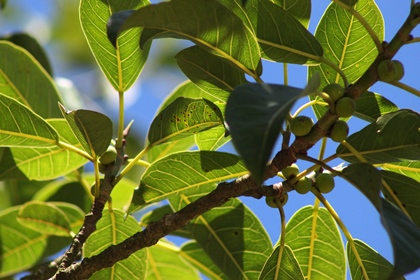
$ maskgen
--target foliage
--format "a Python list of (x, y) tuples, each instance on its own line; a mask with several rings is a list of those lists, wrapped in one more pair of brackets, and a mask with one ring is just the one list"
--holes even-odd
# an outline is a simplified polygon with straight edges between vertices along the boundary
[[(119, 114), (114, 133), (112, 120), (102, 113), (80, 108), (68, 108), (54, 79), (51, 67), (40, 45), (27, 34), (16, 34), (0, 40), (0, 177), (3, 187), (27, 198), (0, 211), (0, 277), (7, 277), (31, 269), (27, 279), (130, 279), (200, 279), (200, 273), (212, 279), (345, 279), (348, 270), (353, 279), (398, 279), (420, 267), (420, 212), (417, 206), (420, 190), (419, 162), (420, 158), (420, 115), (414, 109), (401, 109), (381, 94), (367, 90), (379, 80), (378, 65), (391, 59), (412, 38), (411, 32), (420, 21), (420, 4), (412, 3), (410, 12), (395, 38), (383, 44), (384, 26), (381, 12), (373, 0), (361, 0), (351, 8), (343, 1), (333, 0), (320, 19), (314, 35), (307, 30), (312, 1), (226, 0), (180, 0), (151, 4), (147, 0), (131, 1), (80, 0), (80, 22), (87, 41), (99, 67), (119, 98)], [(174, 90), (159, 108), (148, 130), (147, 143), (136, 155), (125, 155), (132, 123), (125, 125), (124, 95), (142, 73), (154, 38), (186, 39), (194, 43), (175, 55), (178, 66), (189, 79)], [(344, 223), (325, 197), (321, 178), (327, 176), (333, 189), (335, 179), (339, 177), (351, 183), (372, 203), (389, 235), (394, 251), (394, 266), (364, 242), (353, 238)], [(280, 213), (281, 235), (274, 246), (257, 216), (239, 200), (240, 196), (269, 197)], [(282, 200), (304, 178), (316, 200), (314, 204), (299, 209), (286, 223)], [(324, 158), (324, 152), (334, 123), (347, 121), (350, 115), (368, 122), (360, 131), (334, 139), (340, 142), (334, 154)], [(285, 70), (284, 80), (274, 84), (263, 83), (262, 59), (282, 64)], [(291, 121), (311, 107), (318, 119), (314, 125), (294, 136), (290, 127)], [(287, 67), (291, 62), (308, 71), (307, 86), (300, 88), (288, 86)], [(279, 172), (297, 161), (311, 163), (310, 167), (286, 178)], [(144, 170), (139, 183), (126, 179), (135, 166), (142, 166)], [(329, 83), (345, 89), (335, 97), (322, 91)], [(393, 79), (390, 83), (420, 97), (420, 91)], [(64, 254), (47, 265), (41, 265), (45, 258), (70, 246)], [(168, 242), (167, 235), (181, 236), (187, 240), (181, 247)], [(238, 155), (217, 150), (231, 140)], [(310, 156), (313, 146), (320, 141), (321, 145), (318, 158)], [(331, 167), (330, 162), (338, 157), (346, 162), (343, 166)], [(297, 100), (308, 102), (293, 113)], [(84, 165), (91, 163), (94, 172), (84, 172)], [(279, 137), (282, 141), (280, 151), (274, 149)], [(351, 109), (345, 107), (341, 101), (351, 100)], [(346, 110), (345, 118), (339, 118), (337, 111)], [(6, 1), (0, 1), (0, 9), (7, 8)]]

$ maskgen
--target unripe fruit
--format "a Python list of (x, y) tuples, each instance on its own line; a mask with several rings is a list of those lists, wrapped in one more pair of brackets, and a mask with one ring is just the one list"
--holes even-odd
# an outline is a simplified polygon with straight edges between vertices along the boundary
[(291, 121), (290, 128), (292, 133), (297, 136), (303, 136), (309, 133), (311, 129), (314, 124), (313, 120), (309, 117), (305, 116), (298, 116)]
[(348, 123), (342, 120), (337, 120), (333, 125), (332, 127), (329, 135), (331, 139), (335, 142), (341, 142), (347, 138), (349, 131)]
[(312, 186), (312, 180), (306, 177), (304, 177), (300, 179), (295, 186), (295, 190), (300, 194), (305, 194), (309, 192)]
[(334, 179), (332, 175), (328, 173), (321, 173), (323, 174), (319, 174), (315, 179), (315, 184), (318, 189), (321, 193), (328, 193), (332, 191), (334, 189), (335, 185)]
[(404, 75), (404, 69), (403, 65), (400, 61), (396, 60), (385, 60), (380, 62), (377, 69), (379, 78), (381, 80), (387, 82), (397, 81), (401, 79)]
[(355, 6), (353, 5), (357, 4), (358, 0), (341, 0), (339, 1), (349, 6)]
[(352, 116), (355, 111), (356, 107), (356, 103), (352, 98), (348, 97), (344, 97), (340, 99), (339, 99), (336, 104), (335, 107), (336, 112), (338, 116), (345, 118)]
[(288, 193), (282, 193), (284, 194), (280, 197), (272, 197), (266, 196), (266, 204), (270, 207), (274, 208), (278, 208), (277, 203), (276, 205), (276, 200), (279, 201), (280, 201), (280, 206), (284, 206), (287, 203), (288, 199)]
[(100, 163), (104, 164), (105, 165), (110, 164), (114, 162), (117, 156), (117, 152), (115, 147), (111, 145), (110, 145), (107, 150), (99, 159)]
[(323, 92), (327, 93), (331, 98), (334, 102), (335, 102), (343, 96), (345, 88), (340, 85), (335, 83), (334, 83), (327, 85), (325, 88), (324, 86)]
[(293, 164), (283, 169), (282, 172), (283, 176), (287, 179), (294, 177), (299, 173), (299, 169), (297, 165), (294, 162)]

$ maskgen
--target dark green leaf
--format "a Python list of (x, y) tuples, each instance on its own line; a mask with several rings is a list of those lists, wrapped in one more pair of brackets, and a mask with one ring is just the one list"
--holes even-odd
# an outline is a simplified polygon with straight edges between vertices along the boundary
[(55, 129), (48, 124), (45, 120), (21, 103), (7, 96), (0, 93), (0, 146), (17, 147), (50, 147), (55, 146), (58, 142), (59, 137)]
[[(391, 274), (393, 270), (393, 265), (372, 248), (362, 241), (360, 240), (354, 240), (355, 247), (362, 261), (364, 267), (368, 276), (372, 280), (380, 280), (387, 279)], [(348, 242), (347, 245), (347, 253), (350, 271), (352, 279), (363, 279), (363, 275), (361, 269), (353, 252)], [(399, 280), (404, 279), (402, 276)]]
[(195, 151), (189, 152), (176, 153), (160, 159), (152, 163), (143, 175), (139, 187), (134, 192), (132, 203), (129, 212), (132, 212), (146, 204), (155, 202), (181, 194), (185, 195), (205, 192), (209, 192), (214, 189), (219, 182), (239, 177), (248, 173), (238, 156), (226, 153), (205, 151)]
[(210, 95), (214, 96), (214, 100), (218, 100), (221, 102), (226, 102), (231, 91), (238, 85), (246, 83), (245, 74), (224, 60), (217, 56), (211, 54), (203, 49), (195, 46), (183, 50), (175, 56), (179, 67), (189, 79), (201, 89)]
[(209, 100), (203, 99), (194, 99), (179, 97), (157, 115), (150, 126), (148, 137), (150, 144), (155, 145), (176, 140), (190, 136), (213, 127), (223, 125), (223, 117), (219, 108)]
[(113, 125), (111, 120), (106, 116), (98, 112), (83, 109), (68, 111), (60, 103), (60, 107), (63, 115), (69, 124), (71, 129), (86, 152), (87, 152), (94, 157), (99, 157), (105, 152), (110, 144), (113, 132)]
[(297, 20), (284, 9), (268, 0), (249, 0), (246, 5), (245, 9), (253, 25), (260, 45), (264, 54), (265, 58), (275, 61), (289, 63), (302, 64), (319, 63), (319, 58), (323, 56), (323, 51), (322, 47), (315, 37)]
[(115, 38), (115, 47), (110, 43), (107, 37), (107, 27), (106, 23), (110, 16), (121, 11), (123, 15), (127, 13), (125, 10), (137, 9), (149, 4), (148, 0), (127, 1), (111, 0), (106, 1), (86, 0), (82, 0), (80, 6), (80, 22), (88, 43), (94, 56), (104, 74), (114, 88), (119, 92), (125, 92), (136, 80), (143, 68), (147, 58), (149, 50), (148, 46), (141, 50), (138, 43), (143, 28), (132, 29), (119, 38)]
[[(227, 8), (216, 1), (192, 0), (176, 0), (147, 6), (136, 11), (126, 19), (122, 27), (119, 32), (135, 27), (145, 27), (150, 28), (143, 32), (140, 42), (142, 46), (151, 39), (156, 38), (169, 37), (173, 37), (191, 40), (198, 45), (225, 59), (243, 71), (255, 78), (261, 74), (261, 69), (260, 54), (257, 42), (252, 31), (247, 28), (238, 17)], [(232, 42), (242, 42), (240, 45), (232, 44)]]
[[(406, 109), (397, 111), (381, 116), (375, 123), (370, 124), (358, 132), (349, 136), (346, 140), (353, 147), (366, 159), (371, 163), (379, 163), (396, 162), (406, 160), (420, 160), (420, 115), (413, 111)], [(341, 158), (349, 162), (358, 162), (358, 159), (347, 149), (341, 144), (337, 149), (337, 155)]]
[(20, 102), (44, 118), (58, 117), (62, 116), (56, 104), (61, 101), (59, 94), (51, 77), (35, 59), (26, 50), (7, 41), (2, 41), (0, 44), (0, 69), (2, 70), (0, 74), (0, 92), (3, 94), (13, 98)]
[(0, 10), (3, 10), (5, 7), (7, 3), (7, 0), (1, 0), (0, 3)]
[(260, 280), (271, 279), (279, 280), (288, 279), (292, 280), (305, 279), (303, 275), (302, 271), (297, 260), (289, 246), (285, 245), (282, 251), (279, 244), (274, 250), (270, 256), (267, 260), (264, 266), (258, 279)]
[(382, 115), (398, 110), (398, 107), (392, 102), (386, 98), (379, 94), (368, 91), (365, 91), (356, 102), (356, 107), (355, 116), (369, 122), (373, 122)]
[(288, 115), (295, 102), (301, 97), (311, 93), (318, 87), (318, 82), (315, 78), (309, 82), (308, 87), (304, 90), (292, 87), (279, 85), (255, 84), (248, 84), (237, 87), (229, 97), (225, 113), (227, 122), (235, 147), (245, 162), (252, 174), (258, 181), (262, 181), (266, 163), (267, 163), (284, 121)]
[(311, 13), (311, 1), (309, 0), (274, 0), (272, 2), (280, 6), (284, 9), (291, 15), (298, 20), (301, 24), (307, 28), (309, 24), (309, 21)]
[(346, 275), (346, 262), (344, 249), (340, 233), (336, 224), (328, 211), (324, 208), (315, 208), (312, 206), (306, 206), (297, 211), (288, 222), (286, 226), (286, 243), (292, 250), (306, 279), (324, 279), (328, 274), (328, 278), (336, 280), (341, 279), (345, 279)]
[[(357, 19), (342, 7), (332, 1), (323, 15), (316, 29), (315, 36), (321, 44), (324, 50), (324, 57), (339, 67), (345, 74), (349, 83), (353, 83), (364, 73), (374, 60), (378, 53), (376, 46), (367, 31)], [(373, 30), (381, 42), (384, 40), (384, 24), (381, 12), (373, 0), (359, 0), (354, 9), (363, 17)], [(335, 83), (344, 84), (342, 79), (335, 70), (325, 64), (308, 68), (308, 76), (310, 77), (317, 72), (321, 74), (321, 81), (320, 90), (330, 83)], [(317, 118), (323, 115), (327, 109), (319, 105), (314, 105), (313, 109)], [(315, 100), (315, 97), (310, 98)]]

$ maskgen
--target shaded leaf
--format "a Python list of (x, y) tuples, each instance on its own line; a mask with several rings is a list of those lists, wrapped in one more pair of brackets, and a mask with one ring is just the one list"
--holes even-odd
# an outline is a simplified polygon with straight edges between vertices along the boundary
[(115, 38), (116, 44), (116, 48), (110, 43), (107, 37), (107, 27), (106, 23), (111, 15), (121, 11), (136, 9), (149, 4), (149, 0), (126, 1), (110, 0), (106, 1), (86, 0), (82, 0), (80, 6), (80, 18), (81, 26), (91, 50), (102, 71), (116, 91), (123, 92), (127, 90), (136, 80), (143, 68), (147, 58), (149, 50), (148, 46), (141, 50), (138, 43), (143, 28), (131, 29), (118, 38)]
[(203, 249), (197, 242), (193, 241), (188, 241), (182, 245), (180, 249), (181, 249), (183, 258), (187, 260), (191, 264), (198, 269), (205, 275), (210, 279), (228, 279), (227, 277), (209, 257)]
[[(380, 280), (387, 279), (391, 274), (393, 270), (393, 265), (367, 244), (360, 240), (354, 240), (354, 244), (361, 259), (364, 267), (368, 276), (372, 280)], [(347, 242), (347, 254), (351, 276), (352, 276), (352, 279), (363, 279), (363, 275), (360, 267), (356, 259), (354, 254)], [(404, 279), (404, 277), (400, 277), (402, 278), (397, 279)]]
[[(192, 0), (177, 0), (173, 1), (147, 6), (136, 11), (130, 16), (125, 21), (119, 32), (135, 27), (143, 26), (148, 28), (142, 34), (140, 42), (142, 46), (151, 39), (166, 37), (172, 37), (191, 40), (198, 45), (223, 58), (253, 77), (259, 76), (261, 73), (260, 54), (256, 39), (251, 31), (243, 24), (241, 20), (227, 8), (216, 1)], [(242, 42), (241, 45), (232, 44), (232, 42)]]
[(37, 263), (42, 255), (44, 250), (46, 247), (46, 236), (38, 232), (32, 230), (20, 224), (17, 220), (18, 211), (20, 207), (12, 207), (0, 212), (0, 277), (3, 277), (17, 273), (30, 268)]
[(318, 82), (315, 77), (309, 83), (305, 90), (287, 86), (278, 85), (256, 84), (248, 84), (237, 87), (229, 97), (225, 113), (228, 126), (236, 149), (246, 163), (247, 167), (258, 181), (262, 181), (266, 163), (267, 163), (284, 121), (295, 103), (300, 97), (310, 94), (318, 87)]
[[(367, 160), (371, 163), (377, 163), (396, 162), (406, 160), (420, 160), (420, 115), (413, 111), (406, 109), (397, 111), (381, 116), (375, 123), (371, 123), (361, 130), (349, 136), (346, 140), (353, 147)], [(347, 149), (343, 145), (339, 145), (336, 152), (339, 157), (349, 162), (358, 162), (358, 159)]]
[(245, 74), (224, 60), (217, 56), (211, 54), (203, 49), (195, 46), (185, 49), (178, 53), (175, 57), (180, 68), (189, 79), (201, 89), (214, 97), (214, 99), (225, 103), (231, 91), (238, 85), (246, 83)]
[(70, 222), (64, 212), (57, 207), (50, 203), (33, 201), (25, 204), (20, 208), (17, 219), (23, 225), (31, 229), (46, 235), (66, 236), (70, 236), (71, 228)]
[[(90, 257), (96, 255), (111, 245), (115, 245), (123, 241), (140, 230), (136, 220), (131, 216), (125, 217), (124, 211), (116, 210), (111, 212), (107, 209), (103, 211), (103, 215), (97, 224), (97, 229), (87, 240), (84, 246), (83, 257)], [(140, 279), (144, 279), (146, 271), (147, 261), (147, 250), (140, 250), (132, 254), (128, 258), (116, 263), (111, 267), (96, 272), (90, 279), (131, 279), (134, 275)]]
[[(321, 19), (317, 27), (314, 38), (318, 39), (324, 50), (324, 57), (342, 69), (346, 76), (349, 83), (354, 83), (368, 68), (375, 59), (378, 53), (376, 46), (367, 31), (363, 26), (356, 18), (343, 8), (337, 4), (331, 2)], [(381, 12), (373, 0), (360, 0), (353, 8), (366, 20), (381, 42), (384, 40), (384, 24)], [(325, 64), (320, 64), (319, 66), (309, 67), (308, 72), (308, 76), (310, 77), (317, 72), (321, 74), (321, 81), (320, 90), (330, 83), (337, 83), (344, 85), (343, 81), (336, 71)], [(316, 105), (312, 107), (317, 118), (323, 115), (327, 109), (322, 106)], [(311, 97), (312, 100), (320, 97)]]
[(2, 121), (0, 124), (0, 146), (17, 147), (42, 147), (55, 146), (58, 142), (59, 137), (56, 131), (43, 119), (28, 108), (15, 100), (7, 96), (0, 93), (0, 118)]
[(62, 116), (56, 104), (61, 101), (59, 94), (52, 79), (49, 75), (37, 61), (33, 57), (28, 51), (7, 41), (0, 41), (0, 68), (2, 71), (0, 74), (0, 92), (15, 99), (44, 118), (58, 117)]
[(226, 153), (205, 151), (195, 151), (193, 152), (186, 152), (176, 153), (160, 159), (152, 163), (143, 175), (139, 186), (134, 192), (133, 199), (129, 211), (132, 212), (146, 204), (155, 202), (181, 194), (185, 195), (199, 193), (208, 192), (214, 189), (219, 182), (239, 177), (248, 173), (238, 156)]
[(365, 91), (356, 102), (356, 110), (354, 116), (369, 122), (373, 122), (382, 115), (392, 112), (397, 111), (398, 107), (391, 101), (379, 94), (368, 91)]
[(262, 270), (258, 279), (260, 280), (267, 279), (276, 279), (280, 280), (285, 279), (296, 280), (300, 279), (305, 280), (304, 276), (297, 260), (289, 246), (285, 245), (282, 251), (279, 244), (274, 249), (270, 256), (267, 260)]
[(249, 0), (244, 8), (252, 23), (265, 58), (275, 61), (288, 63), (303, 64), (319, 63), (319, 58), (323, 56), (323, 48), (315, 37), (296, 19), (284, 9), (268, 0)]
[(194, 99), (179, 97), (157, 115), (151, 125), (148, 135), (148, 139), (151, 144), (155, 145), (180, 139), (208, 129), (212, 127), (218, 126), (223, 124), (223, 117), (219, 108), (214, 104), (208, 100), (204, 99)]
[(81, 109), (77, 110), (67, 111), (64, 106), (60, 104), (60, 108), (62, 113), (76, 137), (86, 152), (87, 152), (94, 157), (99, 157), (105, 152), (110, 144), (113, 132), (113, 125), (111, 120), (107, 116), (95, 111), (85, 110)]
[[(229, 279), (256, 279), (258, 276), (265, 262), (272, 250), (272, 245), (267, 233), (254, 213), (237, 199), (231, 199), (221, 207), (216, 207), (193, 220), (188, 224), (188, 228), (193, 235), (195, 239), (212, 260)], [(197, 192), (188, 196), (183, 194), (171, 198), (170, 203), (176, 211), (182, 208), (200, 196), (206, 193), (200, 189)]]
[(310, 16), (311, 14), (311, 1), (309, 0), (273, 0), (272, 2), (278, 5), (284, 9), (304, 26), (308, 28)]
[(304, 277), (310, 279), (345, 279), (346, 275), (346, 262), (342, 239), (339, 231), (335, 222), (329, 213), (325, 208), (315, 208), (312, 206), (306, 206), (296, 211), (289, 221), (286, 226), (286, 243), (292, 250), (302, 270)]

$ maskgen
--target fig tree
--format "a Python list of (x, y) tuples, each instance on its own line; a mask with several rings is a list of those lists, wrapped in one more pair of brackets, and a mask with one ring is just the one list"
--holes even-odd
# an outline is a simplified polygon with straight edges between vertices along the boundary
[(117, 152), (115, 147), (111, 145), (110, 145), (107, 150), (99, 159), (100, 163), (105, 165), (110, 164), (114, 162), (117, 156)]
[(404, 69), (403, 65), (400, 61), (396, 60), (384, 60), (379, 63), (377, 70), (378, 72), (379, 79), (385, 82), (389, 82), (396, 81), (400, 80), (404, 75)]
[(348, 123), (342, 120), (337, 120), (333, 125), (332, 127), (329, 135), (331, 139), (335, 142), (341, 142), (347, 138), (349, 131)]
[(292, 133), (296, 136), (303, 136), (309, 133), (314, 123), (312, 119), (310, 117), (304, 116), (298, 116), (295, 118), (292, 119), (290, 127)]
[(287, 203), (288, 199), (288, 193), (285, 192), (281, 197), (272, 197), (266, 196), (265, 200), (267, 205), (270, 207), (274, 208), (278, 208), (276, 201), (278, 201), (280, 202), (280, 206), (284, 206)]
[(300, 194), (305, 194), (309, 192), (312, 186), (312, 180), (306, 177), (304, 177), (300, 179), (295, 186), (295, 190)]
[(320, 192), (323, 193), (328, 193), (332, 191), (334, 189), (335, 185), (334, 178), (331, 174), (327, 173), (320, 173), (315, 179), (315, 185)]
[(334, 102), (335, 102), (343, 96), (345, 88), (340, 85), (336, 83), (331, 83), (333, 84), (330, 84), (325, 87), (324, 86), (323, 92), (327, 93), (331, 98)]
[(348, 118), (348, 117), (352, 116), (356, 108), (356, 101), (349, 97), (343, 97), (337, 101), (335, 108), (337, 115), (344, 118)]
[(282, 172), (283, 176), (287, 179), (294, 177), (299, 173), (299, 169), (297, 165), (294, 162), (293, 164), (283, 169)]

